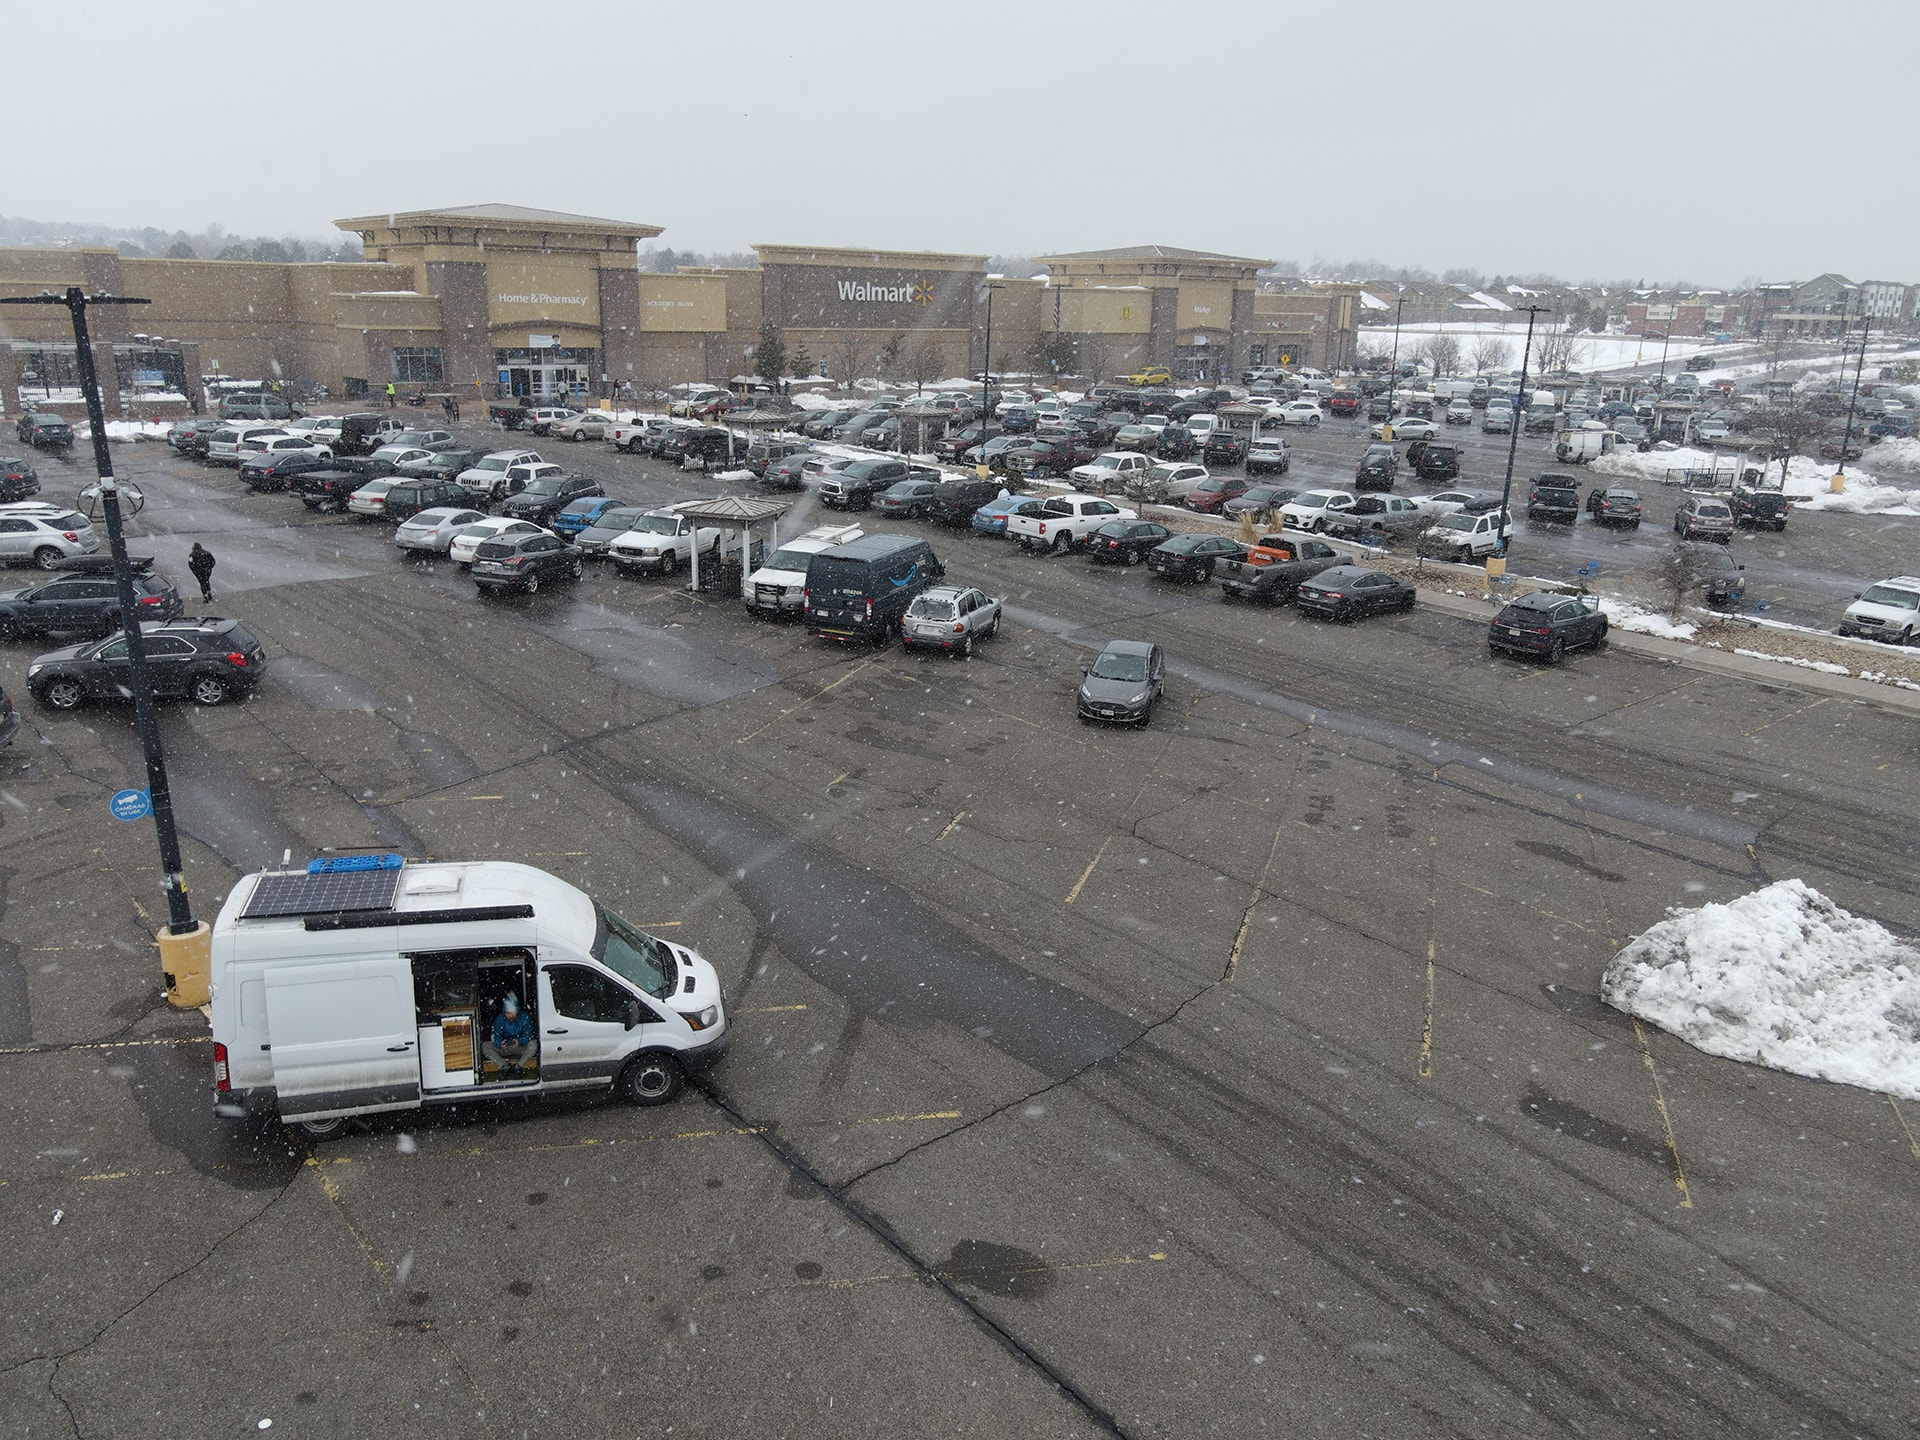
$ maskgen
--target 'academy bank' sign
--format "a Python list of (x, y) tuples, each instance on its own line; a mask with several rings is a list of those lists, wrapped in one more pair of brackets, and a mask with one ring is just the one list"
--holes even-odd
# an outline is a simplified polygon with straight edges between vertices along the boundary
[(933, 296), (931, 287), (924, 279), (909, 285), (878, 285), (861, 281), (839, 280), (837, 284), (838, 298), (842, 301), (895, 304), (916, 303), (924, 307), (931, 303)]

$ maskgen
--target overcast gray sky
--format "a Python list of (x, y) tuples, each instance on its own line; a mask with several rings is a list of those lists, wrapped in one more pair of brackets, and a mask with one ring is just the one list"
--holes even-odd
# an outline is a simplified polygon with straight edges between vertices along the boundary
[(298, 7), (75, 1), (11, 9), (7, 19), (13, 149), (0, 209), (38, 219), (319, 236), (340, 216), (497, 201), (661, 224), (674, 248), (735, 249), (763, 241), (1019, 255), (1155, 242), (1272, 259), (1376, 258), (1388, 264), (1724, 284), (1840, 271), (1854, 278), (1920, 280), (1906, 71), (1920, 51), (1920, 6), (1914, 0), (1418, 4), (965, 3), (502, 4), (335, 0)]

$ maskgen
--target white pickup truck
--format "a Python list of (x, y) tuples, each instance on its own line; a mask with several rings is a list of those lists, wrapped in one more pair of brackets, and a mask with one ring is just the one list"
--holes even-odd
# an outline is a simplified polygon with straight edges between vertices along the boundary
[(1061, 552), (1081, 546), (1092, 532), (1112, 520), (1137, 518), (1137, 512), (1099, 496), (1077, 493), (1070, 493), (1048, 498), (1033, 514), (1014, 512), (1008, 516), (1007, 534), (1023, 548), (1030, 551), (1050, 550)]
[(1513, 532), (1511, 514), (1496, 507), (1490, 510), (1478, 511), (1460, 510), (1446, 515), (1422, 534), (1419, 543), (1420, 553), (1465, 563), (1493, 555)]

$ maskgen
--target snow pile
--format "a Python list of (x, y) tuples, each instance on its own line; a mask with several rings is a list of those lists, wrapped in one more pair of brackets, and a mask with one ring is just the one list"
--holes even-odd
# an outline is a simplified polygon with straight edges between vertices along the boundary
[(1920, 953), (1872, 921), (1852, 915), (1800, 880), (1786, 879), (1724, 904), (1677, 909), (1614, 956), (1602, 982), (1606, 1002), (1664, 1029), (1707, 1053), (1920, 1101)]
[(1601, 611), (1607, 616), (1609, 628), (1675, 640), (1691, 640), (1697, 632), (1697, 626), (1691, 622), (1673, 622), (1662, 616), (1625, 602), (1603, 597), (1599, 602)]
[(164, 440), (171, 428), (171, 422), (149, 422), (110, 420), (106, 422), (106, 435), (110, 441)]
[(1920, 472), (1920, 439), (1888, 438), (1873, 444), (1867, 451), (1877, 469), (1907, 472)]
[[(1853, 466), (1846, 468), (1846, 489), (1836, 494), (1830, 490), (1835, 463), (1798, 455), (1789, 462), (1784, 489), (1796, 509), (1864, 514), (1920, 515), (1920, 492), (1881, 483), (1872, 473)], [(1741, 457), (1684, 447), (1644, 452), (1618, 449), (1591, 462), (1589, 468), (1596, 474), (1642, 484), (1681, 484), (1683, 471), (1718, 472), (1728, 484), (1747, 466)], [(1769, 463), (1765, 468), (1768, 483), (1779, 481), (1778, 463)], [(1878, 462), (1882, 446), (1870, 452)]]
[(1797, 657), (1783, 656), (1745, 648), (1735, 647), (1734, 654), (1750, 658), (1768, 660), (1835, 675), (1849, 675), (1853, 672), (1847, 667), (1836, 663)]
[(718, 481), (731, 482), (742, 482), (751, 481), (755, 478), (752, 471), (741, 469), (735, 469), (715, 473), (710, 477)]

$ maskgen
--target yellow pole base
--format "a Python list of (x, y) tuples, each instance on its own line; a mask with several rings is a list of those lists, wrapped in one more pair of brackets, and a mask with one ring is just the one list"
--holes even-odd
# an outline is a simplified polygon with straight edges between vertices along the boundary
[(1843, 470), (1837, 470), (1831, 478), (1830, 483), (1830, 492), (1835, 493), (1841, 493), (1845, 491), (1846, 478)]
[(157, 936), (168, 1003), (176, 1008), (193, 1009), (209, 1003), (211, 928), (207, 922), (201, 920), (193, 931), (178, 936), (164, 929)]

